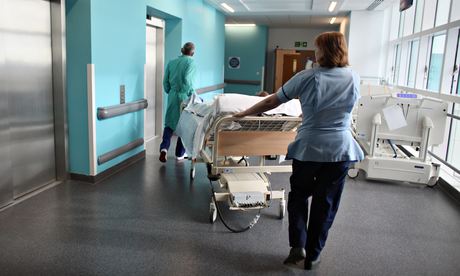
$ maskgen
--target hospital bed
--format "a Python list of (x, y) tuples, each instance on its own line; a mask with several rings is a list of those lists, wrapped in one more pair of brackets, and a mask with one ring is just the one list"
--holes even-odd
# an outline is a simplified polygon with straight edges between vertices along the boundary
[(428, 147), (443, 143), (447, 116), (447, 109), (448, 105), (440, 100), (415, 94), (405, 93), (386, 87), (378, 86), (368, 86), (361, 90), (362, 95), (355, 111), (352, 129), (356, 139), (366, 154), (365, 159), (361, 162), (355, 164), (354, 168), (349, 170), (348, 175), (352, 178), (356, 177), (360, 171), (364, 171), (368, 179), (400, 181), (429, 185), (434, 185), (438, 180), (440, 165), (432, 162), (428, 154)]
[[(279, 200), (279, 219), (285, 217), (286, 209), (285, 190), (272, 190), (267, 174), (282, 172), (291, 172), (291, 166), (272, 161), (268, 164), (265, 157), (276, 155), (281, 156), (286, 154), (288, 145), (294, 140), (297, 128), (301, 123), (300, 113), (301, 115), (300, 103), (294, 102), (295, 107), (286, 109), (282, 107), (264, 116), (250, 116), (242, 118), (236, 118), (229, 114), (246, 109), (262, 98), (239, 95), (223, 95), (212, 104), (209, 109), (203, 108), (200, 104), (184, 109), (178, 128), (179, 136), (183, 135), (190, 136), (190, 132), (194, 133), (193, 139), (187, 139), (183, 140), (185, 146), (192, 156), (191, 178), (195, 178), (195, 167), (197, 162), (204, 162), (207, 166), (209, 181), (217, 181), (220, 191), (216, 192), (212, 184), (212, 194), (209, 211), (209, 220), (212, 224), (220, 215), (222, 221), (226, 224), (221, 215), (217, 202), (226, 202), (230, 210), (258, 210), (268, 207), (273, 200)], [(257, 215), (250, 225), (243, 230), (250, 229), (257, 221), (260, 215)], [(296, 116), (279, 116), (288, 113)], [(231, 107), (237, 98), (235, 109)], [(235, 230), (226, 225), (231, 231)]]

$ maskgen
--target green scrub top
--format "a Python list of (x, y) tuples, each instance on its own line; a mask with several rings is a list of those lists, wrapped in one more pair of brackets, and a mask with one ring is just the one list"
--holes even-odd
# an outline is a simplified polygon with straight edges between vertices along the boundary
[(166, 68), (163, 83), (165, 91), (168, 95), (168, 101), (165, 119), (165, 127), (168, 127), (175, 131), (181, 113), (180, 107), (182, 102), (192, 95), (194, 91), (193, 87), (193, 83), (196, 67), (194, 60), (189, 56), (183, 55), (169, 62)]

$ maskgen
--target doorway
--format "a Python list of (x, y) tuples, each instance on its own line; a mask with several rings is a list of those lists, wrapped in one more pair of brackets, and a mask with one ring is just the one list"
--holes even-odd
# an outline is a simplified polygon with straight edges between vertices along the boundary
[(305, 69), (307, 61), (310, 60), (314, 62), (316, 61), (315, 52), (310, 50), (279, 49), (275, 49), (275, 67), (274, 92), (278, 91), (279, 88), (297, 73)]
[(145, 112), (144, 123), (144, 138), (146, 142), (146, 147), (148, 147), (149, 143), (159, 137), (162, 131), (162, 94), (162, 85), (164, 66), (164, 32), (165, 22), (160, 19), (151, 17), (146, 20), (146, 52), (145, 75), (145, 84), (144, 95), (148, 102), (148, 106)]

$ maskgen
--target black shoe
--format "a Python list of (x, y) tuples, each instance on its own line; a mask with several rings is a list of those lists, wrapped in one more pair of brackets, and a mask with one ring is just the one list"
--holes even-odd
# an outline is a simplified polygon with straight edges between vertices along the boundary
[(286, 265), (296, 265), (301, 261), (305, 259), (306, 255), (305, 249), (303, 248), (291, 248), (290, 251), (289, 256), (285, 259), (283, 263)]
[(304, 268), (306, 270), (312, 270), (313, 267), (320, 263), (320, 257), (318, 256), (316, 260), (312, 261), (308, 261), (310, 260), (305, 259)]
[(159, 162), (165, 163), (167, 160), (167, 150), (161, 150), (159, 160), (161, 161)]

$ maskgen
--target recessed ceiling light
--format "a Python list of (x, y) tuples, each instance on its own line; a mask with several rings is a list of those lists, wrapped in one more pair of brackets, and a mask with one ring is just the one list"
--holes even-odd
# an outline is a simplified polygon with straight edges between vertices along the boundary
[(228, 11), (232, 13), (236, 12), (235, 11), (234, 9), (227, 4), (225, 3), (221, 3), (221, 6), (227, 10)]
[(253, 27), (257, 25), (253, 23), (245, 24), (238, 24), (228, 23), (224, 25), (227, 27)]
[(337, 4), (337, 2), (335, 1), (331, 1), (328, 9), (329, 12), (333, 12)]
[(336, 17), (333, 17), (332, 19), (331, 17), (330, 24), (334, 24), (334, 23), (336, 19)]

